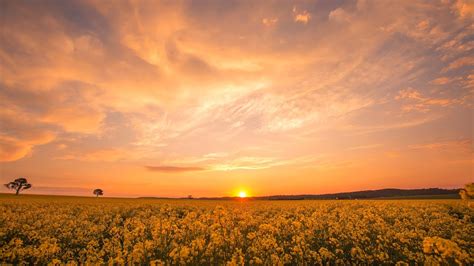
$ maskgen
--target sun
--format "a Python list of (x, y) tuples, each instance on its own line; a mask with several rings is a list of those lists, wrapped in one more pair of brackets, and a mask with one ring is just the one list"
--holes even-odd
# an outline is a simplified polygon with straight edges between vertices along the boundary
[(240, 191), (238, 194), (239, 197), (242, 198), (246, 198), (247, 196), (247, 195), (246, 191)]

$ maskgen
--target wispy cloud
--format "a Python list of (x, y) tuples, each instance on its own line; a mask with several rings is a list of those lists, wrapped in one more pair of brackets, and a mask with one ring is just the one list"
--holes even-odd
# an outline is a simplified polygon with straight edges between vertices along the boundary
[(442, 69), (442, 72), (446, 72), (460, 68), (466, 66), (474, 66), (474, 57), (470, 56), (465, 56), (467, 57), (461, 57), (452, 62), (447, 66)]
[(263, 18), (262, 20), (262, 24), (268, 27), (275, 25), (278, 21), (278, 18)]
[(199, 167), (195, 167), (187, 166), (189, 167), (183, 166), (170, 166), (164, 165), (166, 166), (145, 166), (147, 170), (156, 172), (175, 173), (189, 172), (202, 171), (206, 170), (205, 168)]
[(443, 98), (432, 98), (424, 96), (418, 91), (412, 88), (402, 89), (396, 97), (397, 100), (407, 100), (407, 102), (403, 104), (402, 109), (405, 111), (411, 111), (428, 112), (431, 108), (436, 107), (446, 107), (452, 105), (459, 104), (459, 101), (457, 99)]
[(366, 145), (356, 146), (348, 148), (348, 150), (355, 150), (355, 151), (371, 149), (379, 148), (383, 145), (379, 144), (368, 144), (370, 145)]
[(329, 13), (329, 19), (338, 22), (349, 22), (351, 18), (351, 17), (345, 10), (341, 8), (337, 8)]
[(451, 140), (435, 142), (418, 144), (410, 145), (410, 148), (420, 150), (420, 149), (435, 150), (446, 150), (451, 151), (460, 149), (465, 151), (469, 153), (472, 145), (472, 140), (468, 139), (463, 139), (465, 140)]

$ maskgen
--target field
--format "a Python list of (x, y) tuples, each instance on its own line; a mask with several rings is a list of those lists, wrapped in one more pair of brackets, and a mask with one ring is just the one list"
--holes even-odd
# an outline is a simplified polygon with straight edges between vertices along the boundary
[(37, 196), (20, 196), (0, 195), (0, 263), (69, 264), (184, 264), (227, 265), (338, 264), (439, 264), (474, 265), (474, 209), (459, 200), (416, 200), (288, 201), (220, 201), (129, 199)]

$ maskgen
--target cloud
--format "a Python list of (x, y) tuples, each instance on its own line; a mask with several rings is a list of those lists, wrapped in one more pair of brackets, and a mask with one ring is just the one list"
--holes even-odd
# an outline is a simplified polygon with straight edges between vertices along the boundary
[(278, 21), (278, 18), (263, 18), (262, 20), (262, 24), (268, 27), (275, 25)]
[(240, 157), (223, 163), (218, 163), (213, 166), (212, 165), (212, 169), (218, 171), (224, 171), (245, 170), (253, 170), (264, 169), (279, 165), (283, 162), (275, 158), (265, 157)]
[(302, 11), (298, 11), (296, 7), (294, 7), (293, 10), (294, 17), (294, 21), (299, 23), (306, 24), (310, 21), (311, 17), (311, 15), (308, 11), (304, 10)]
[(108, 149), (102, 149), (90, 151), (81, 151), (75, 154), (74, 153), (70, 153), (60, 156), (56, 157), (56, 159), (65, 160), (76, 160), (80, 161), (99, 162), (113, 162), (123, 160), (132, 160), (135, 158), (133, 153), (127, 151), (122, 149), (114, 148)]
[(340, 23), (343, 22), (349, 22), (351, 18), (351, 17), (345, 10), (341, 8), (337, 8), (329, 13), (329, 19)]
[(183, 166), (168, 166), (164, 165), (166, 166), (145, 166), (146, 169), (150, 171), (156, 172), (173, 173), (191, 172), (200, 171), (204, 171), (207, 169), (200, 167), (195, 167), (187, 166), (189, 167)]
[(443, 116), (443, 114), (425, 114), (428, 112), (416, 112), (417, 116), (412, 116), (412, 109), (407, 110), (402, 108), (401, 113), (395, 112), (393, 113), (389, 112), (383, 113), (379, 116), (375, 116), (372, 121), (368, 124), (361, 123), (360, 119), (366, 119), (362, 115), (365, 113), (355, 115), (351, 118), (340, 121), (339, 130), (344, 132), (348, 132), (355, 136), (365, 135), (369, 136), (375, 133), (382, 132), (385, 134), (389, 134), (391, 132), (395, 132), (400, 129), (407, 129), (416, 128), (422, 125), (440, 120)]
[(442, 77), (435, 79), (430, 82), (433, 84), (440, 85), (444, 85), (449, 83), (453, 81), (451, 78), (445, 77)]
[(33, 148), (50, 142), (54, 139), (54, 134), (47, 132), (38, 132), (38, 134), (29, 138), (25, 138), (21, 139), (3, 136), (0, 136), (0, 147), (2, 148), (0, 154), (0, 161), (6, 162), (18, 160), (32, 154)]
[(449, 64), (449, 65), (443, 68), (442, 71), (443, 73), (446, 72), (460, 68), (466, 66), (474, 66), (474, 57), (470, 56), (463, 56), (450, 63)]
[(378, 148), (382, 146), (381, 144), (370, 144), (368, 145), (364, 145), (356, 146), (348, 148), (348, 150), (358, 150), (356, 151), (361, 150), (373, 149)]
[(451, 140), (435, 142), (419, 144), (410, 145), (409, 148), (417, 150), (437, 150), (454, 151), (461, 150), (465, 152), (466, 153), (470, 153), (470, 149), (472, 145), (472, 140), (468, 139), (464, 139), (462, 140)]
[(465, 18), (470, 17), (470, 18), (474, 17), (474, 4), (472, 1), (466, 0), (457, 0), (453, 5), (453, 9), (456, 10), (461, 18)]
[(44, 125), (38, 126), (35, 121), (27, 117), (17, 114), (12, 110), (6, 110), (4, 109), (0, 111), (0, 123), (1, 127), (0, 134), (0, 161), (13, 161), (18, 160), (32, 154), (33, 149), (38, 146), (46, 144), (55, 139), (56, 135), (52, 129)]
[(404, 100), (407, 102), (401, 107), (405, 111), (411, 111), (426, 112), (430, 111), (434, 107), (446, 107), (458, 103), (458, 101), (456, 100), (445, 98), (431, 98), (423, 96), (420, 92), (412, 88), (400, 90), (399, 94), (394, 99), (400, 100)]

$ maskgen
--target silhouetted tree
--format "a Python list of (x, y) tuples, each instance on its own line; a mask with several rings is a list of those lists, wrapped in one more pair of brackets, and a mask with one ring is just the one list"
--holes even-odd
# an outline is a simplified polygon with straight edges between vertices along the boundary
[(29, 184), (26, 178), (18, 178), (13, 181), (6, 184), (3, 184), (9, 189), (13, 189), (17, 192), (14, 194), (18, 195), (20, 191), (31, 188), (32, 186), (33, 185)]
[(96, 197), (104, 195), (103, 194), (103, 190), (101, 189), (95, 189), (93, 192), (94, 195), (96, 195)]
[(192, 195), (188, 195), (188, 199), (193, 199), (193, 196)]

